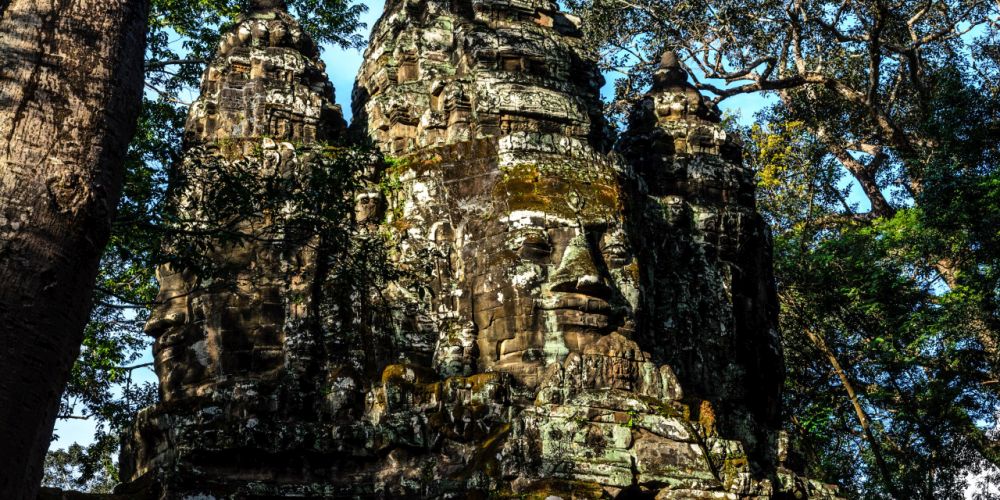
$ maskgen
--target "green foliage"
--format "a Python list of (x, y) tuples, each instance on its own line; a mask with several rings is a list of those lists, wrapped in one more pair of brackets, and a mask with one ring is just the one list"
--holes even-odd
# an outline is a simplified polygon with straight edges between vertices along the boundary
[(783, 121), (779, 116), (772, 116), (770, 120), (754, 125), (747, 130), (746, 155), (755, 165), (759, 208), (774, 230), (780, 232), (801, 229), (820, 213), (824, 207), (840, 207), (851, 209), (847, 202), (849, 190), (841, 187), (843, 174), (836, 164), (828, 159), (800, 121)]
[[(853, 490), (863, 498), (892, 497), (895, 491), (906, 491), (905, 497), (937, 497), (950, 489), (947, 481), (958, 482), (962, 471), (976, 465), (974, 429), (969, 427), (972, 422), (992, 422), (997, 398), (981, 388), (990, 378), (989, 367), (966, 330), (952, 320), (952, 303), (937, 296), (907, 269), (907, 264), (898, 260), (885, 240), (882, 226), (824, 228), (825, 234), (801, 232), (776, 237), (777, 274), (781, 277), (782, 319), (789, 355), (788, 415), (806, 419), (798, 425), (807, 447), (820, 456), (814, 465), (836, 466), (833, 470), (812, 470), (818, 476), (831, 481), (853, 481)], [(836, 376), (823, 350), (802, 333), (806, 330), (822, 337), (843, 367), (874, 429), (875, 442), (867, 442), (842, 381)], [(878, 447), (887, 459), (886, 470), (880, 470), (871, 448)]]
[[(234, 248), (254, 245), (283, 255), (307, 246), (329, 261), (327, 265), (336, 266), (350, 259), (346, 252), (358, 236), (354, 230), (355, 195), (363, 186), (362, 173), (372, 170), (379, 157), (375, 152), (363, 148), (308, 145), (296, 149), (293, 160), (279, 166), (276, 160), (282, 154), (276, 149), (255, 148), (252, 156), (237, 156), (231, 159), (211, 152), (219, 146), (198, 146), (187, 151), (189, 159), (174, 177), (174, 195), (164, 211), (164, 226), (167, 236), (166, 252), (155, 261), (168, 263), (177, 268), (190, 270), (207, 279), (229, 271), (219, 260)], [(196, 205), (189, 205), (190, 200), (197, 200)]]
[[(775, 229), (775, 264), (782, 307), (781, 319), (787, 363), (786, 410), (790, 425), (807, 455), (810, 475), (839, 484), (855, 498), (961, 497), (966, 474), (998, 462), (997, 444), (988, 432), (996, 423), (995, 362), (983, 348), (980, 327), (991, 338), (995, 333), (997, 220), (996, 170), (989, 165), (970, 169), (968, 163), (955, 162), (941, 169), (914, 205), (888, 218), (857, 217), (843, 190), (836, 189), (847, 175), (812, 145), (808, 132), (797, 122), (773, 121), (746, 131), (748, 158), (759, 174), (760, 208)], [(939, 255), (961, 255), (959, 285), (948, 287), (931, 261)], [(871, 427), (873, 440), (867, 437), (844, 384), (828, 357), (836, 357)], [(823, 339), (819, 345), (806, 332)]]
[(294, 0), (289, 2), (290, 13), (298, 20), (303, 29), (311, 35), (318, 44), (333, 44), (345, 48), (362, 48), (367, 41), (357, 31), (361, 26), (358, 20), (359, 16), (366, 11), (367, 7), (359, 3), (353, 4), (345, 0)]
[(382, 323), (389, 315), (379, 293), (402, 276), (388, 258), (389, 243), (364, 221), (356, 220), (358, 201), (379, 189), (370, 176), (375, 175), (382, 163), (378, 152), (357, 146), (307, 145), (291, 150), (288, 143), (247, 148), (245, 141), (260, 145), (260, 139), (248, 139), (229, 145), (234, 151), (253, 150), (248, 156), (227, 153), (217, 145), (198, 146), (187, 150), (187, 159), (174, 178), (173, 193), (164, 215), (164, 255), (153, 261), (192, 272), (199, 288), (216, 292), (237, 284), (236, 274), (247, 272), (247, 255), (254, 255), (254, 269), (262, 273), (287, 274), (283, 262), (308, 262), (307, 271), (296, 278), (309, 280), (302, 296), (289, 297), (292, 303), (308, 305), (310, 313), (304, 326), (321, 339), (331, 356), (343, 356), (342, 362), (363, 373), (382, 369), (372, 364), (386, 356), (372, 353), (390, 342), (377, 336), (392, 334)]
[[(89, 419), (95, 424), (95, 442), (87, 446), (72, 446), (65, 450), (52, 450), (47, 460), (45, 482), (85, 490), (94, 489), (113, 481), (114, 468), (108, 465), (117, 454), (119, 434), (137, 411), (155, 401), (157, 388), (151, 381), (151, 364), (139, 362), (151, 344), (141, 329), (157, 291), (151, 264), (161, 245), (162, 232), (159, 226), (159, 214), (166, 188), (166, 173), (161, 165), (170, 165), (179, 155), (183, 111), (168, 103), (146, 99), (144, 103), (137, 133), (129, 148), (125, 166), (125, 183), (110, 241), (102, 258), (94, 296), (94, 303), (81, 351), (61, 400), (60, 418)], [(75, 475), (73, 485), (68, 482), (71, 475)]]
[(52, 450), (45, 457), (45, 484), (50, 487), (56, 487), (67, 490), (83, 490), (94, 493), (110, 493), (117, 482), (117, 466), (109, 459), (117, 449), (117, 441), (105, 436), (89, 446), (85, 447), (75, 443), (66, 449)]

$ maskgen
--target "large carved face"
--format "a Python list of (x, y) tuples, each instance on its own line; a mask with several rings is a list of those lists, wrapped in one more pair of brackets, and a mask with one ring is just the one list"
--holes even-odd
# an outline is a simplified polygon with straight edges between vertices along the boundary
[(613, 332), (631, 336), (637, 294), (636, 263), (625, 236), (616, 178), (612, 169), (606, 165), (562, 165), (555, 166), (523, 165), (506, 170), (492, 191), (497, 217), (483, 222), (480, 230), (470, 232), (483, 236), (465, 247), (468, 277), (473, 293), (471, 306), (477, 331), (478, 371), (499, 370), (510, 372), (529, 387), (537, 385), (547, 366), (560, 362), (571, 352), (581, 352), (585, 346)]

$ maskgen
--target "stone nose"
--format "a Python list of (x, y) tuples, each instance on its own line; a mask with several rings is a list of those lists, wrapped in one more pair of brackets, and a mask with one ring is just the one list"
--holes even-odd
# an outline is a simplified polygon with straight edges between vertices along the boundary
[(558, 268), (551, 276), (552, 291), (560, 292), (579, 293), (607, 299), (611, 296), (612, 291), (601, 274), (590, 246), (587, 241), (585, 235), (581, 233), (574, 237), (568, 244)]

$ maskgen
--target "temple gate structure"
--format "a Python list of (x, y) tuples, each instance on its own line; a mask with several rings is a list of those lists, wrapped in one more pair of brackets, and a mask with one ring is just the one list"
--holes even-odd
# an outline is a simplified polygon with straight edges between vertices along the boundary
[[(314, 44), (277, 1), (259, 1), (222, 38), (186, 124), (185, 154), (170, 196), (185, 233), (166, 245), (179, 259), (159, 268), (160, 295), (145, 330), (152, 336), (162, 401), (140, 413), (123, 450), (121, 494), (141, 498), (607, 498), (708, 499), (837, 498), (836, 488), (802, 477), (780, 427), (783, 372), (768, 229), (755, 209), (753, 173), (742, 164), (741, 151), (672, 54), (664, 55), (653, 86), (632, 112), (628, 129), (615, 144), (601, 110), (602, 76), (582, 40), (580, 21), (547, 0), (389, 0), (374, 29), (353, 93), (354, 120), (346, 127)], [(227, 212), (226, 183), (244, 187), (256, 211)], [(352, 209), (338, 225), (309, 222), (340, 206)], [(295, 195), (268, 204), (274, 185), (285, 186)]]

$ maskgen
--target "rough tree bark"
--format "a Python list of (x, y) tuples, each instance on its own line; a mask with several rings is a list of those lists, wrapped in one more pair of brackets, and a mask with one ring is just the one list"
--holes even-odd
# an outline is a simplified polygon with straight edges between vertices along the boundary
[(148, 0), (0, 0), (0, 277), (0, 499), (35, 499), (42, 474), (43, 459), (50, 441), (60, 397), (81, 344), (100, 256), (106, 243), (123, 176), (124, 154), (135, 129), (141, 97)]

